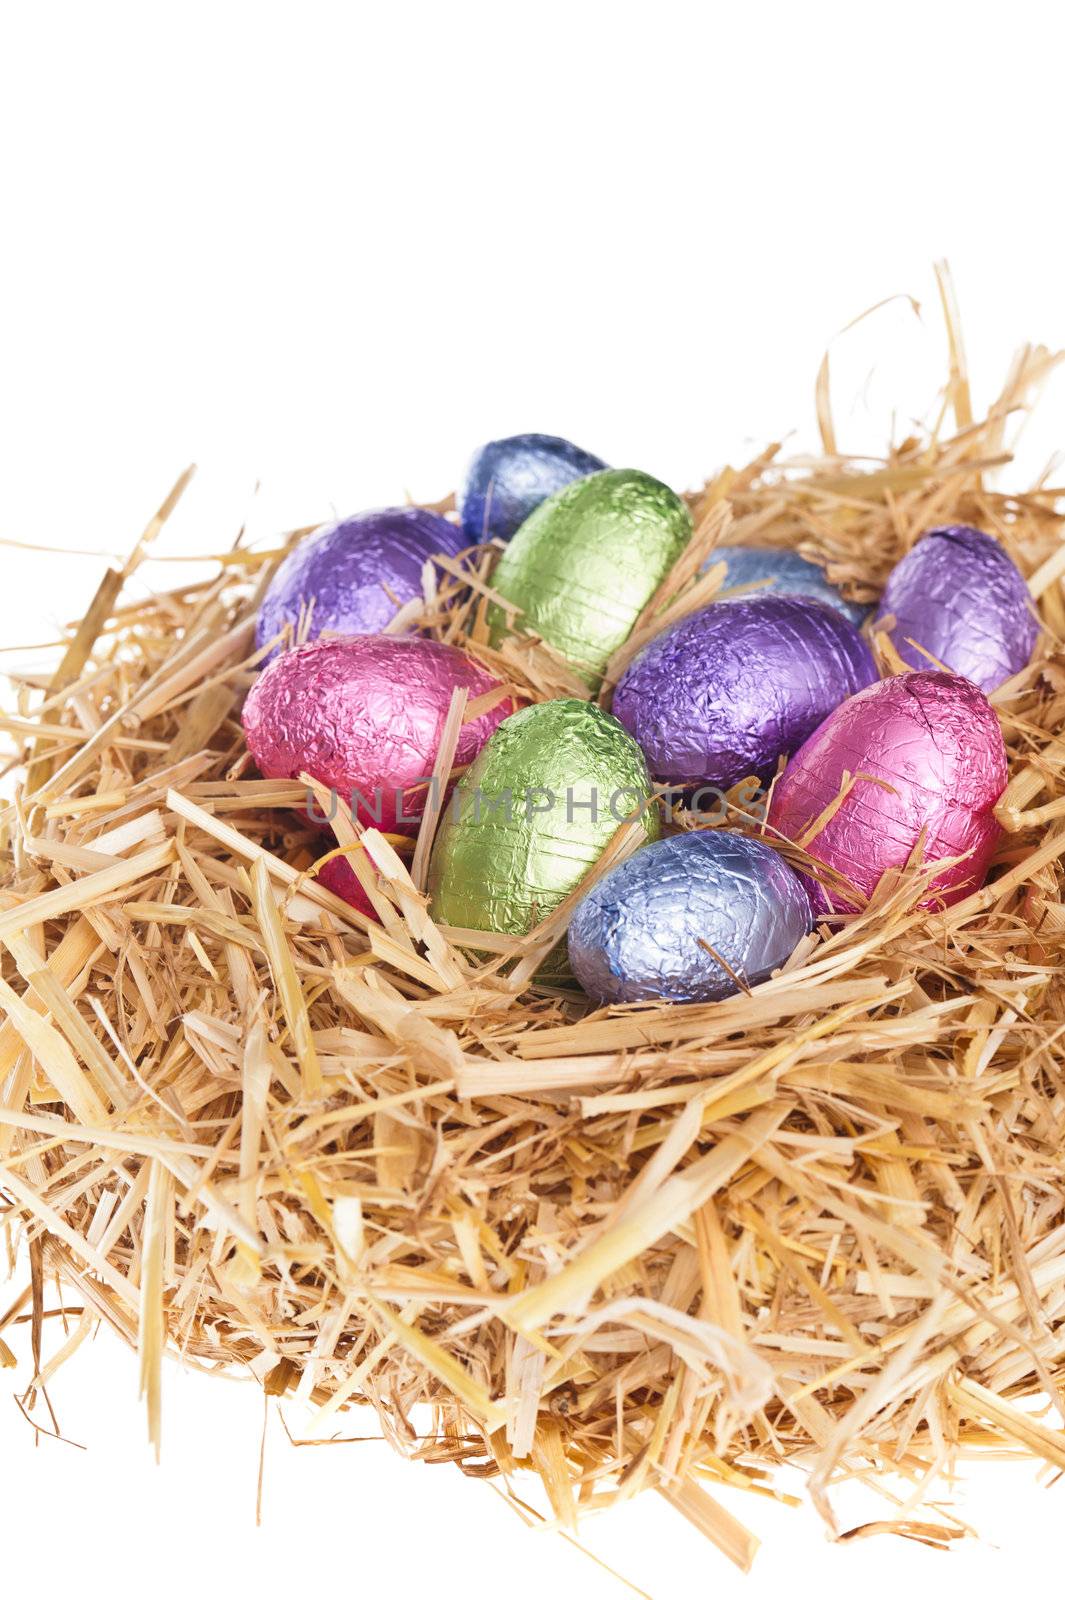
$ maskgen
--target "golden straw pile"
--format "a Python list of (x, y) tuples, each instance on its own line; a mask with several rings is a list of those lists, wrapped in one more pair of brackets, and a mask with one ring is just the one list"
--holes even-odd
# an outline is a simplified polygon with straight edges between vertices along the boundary
[[(345, 1408), (371, 1404), (396, 1448), (480, 1476), (535, 1471), (559, 1525), (653, 1487), (743, 1567), (756, 1541), (713, 1497), (718, 1483), (770, 1492), (776, 1464), (798, 1464), (830, 1525), (832, 1484), (852, 1475), (884, 1486), (886, 1526), (937, 1543), (962, 1530), (947, 1511), (920, 1521), (920, 1494), (966, 1450), (992, 1447), (1065, 1468), (1065, 670), (1065, 517), (1061, 491), (995, 494), (984, 476), (1003, 460), (1006, 427), (1053, 364), (1048, 351), (1026, 348), (986, 421), (972, 421), (960, 343), (956, 337), (943, 424), (871, 467), (836, 454), (824, 381), (818, 388), (825, 457), (782, 466), (772, 451), (693, 496), (698, 541), (640, 621), (641, 638), (712, 593), (721, 570), (693, 590), (695, 567), (719, 538), (793, 545), (821, 560), (852, 597), (872, 598), (891, 565), (929, 525), (968, 520), (1000, 536), (1025, 573), (1045, 626), (1035, 662), (995, 694), (1013, 770), (999, 810), (1006, 831), (989, 887), (938, 916), (918, 911), (920, 867), (884, 884), (864, 914), (812, 936), (772, 982), (721, 1004), (596, 1012), (574, 991), (535, 984), (536, 966), (565, 930), (566, 906), (524, 942), (435, 927), (421, 891), (433, 815), (416, 843), (334, 824), (382, 919), (376, 926), (320, 887), (308, 870), (323, 847), (300, 814), (304, 786), (257, 779), (244, 751), (238, 712), (255, 670), (251, 639), (258, 596), (281, 552), (229, 551), (212, 579), (136, 604), (122, 592), (184, 486), (180, 483), (121, 572), (109, 573), (54, 672), (17, 678), (17, 709), (1, 720), (22, 767), (0, 836), (0, 1197), (10, 1242), (29, 1241), (32, 1278), (0, 1320), (0, 1364), (13, 1362), (4, 1327), (31, 1317), (35, 1394), (103, 1318), (138, 1349), (152, 1438), (159, 1447), (162, 1356), (246, 1371), (271, 1394), (307, 1402), (320, 1437), (343, 1429)], [(472, 592), (457, 566), (399, 621), (465, 644), (527, 699), (584, 691), (544, 646), (513, 637), (491, 652), (483, 625), (493, 552), (483, 552)], [(49, 1280), (58, 1274), (81, 1298), (67, 1341), (46, 1363), (40, 1335)], [(738, 793), (730, 826), (755, 826)], [(450, 766), (457, 712), (438, 766)], [(632, 846), (620, 829), (610, 859)]]

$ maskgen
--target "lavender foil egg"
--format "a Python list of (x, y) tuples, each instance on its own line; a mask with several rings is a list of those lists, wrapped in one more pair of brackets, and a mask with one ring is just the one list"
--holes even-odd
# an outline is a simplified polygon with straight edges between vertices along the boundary
[[(498, 687), (495, 679), (457, 648), (420, 637), (361, 636), (315, 642), (278, 656), (257, 679), (244, 702), (243, 721), (248, 748), (264, 777), (297, 780), (304, 771), (337, 795), (339, 804), (353, 805), (361, 821), (388, 831), (414, 832), (425, 803), (424, 781), (430, 776), (454, 688), (467, 688), (471, 701)], [(461, 727), (455, 764), (467, 765), (513, 706), (507, 700)]]
[(404, 604), (421, 595), (423, 566), (434, 554), (456, 555), (470, 543), (463, 531), (434, 513), (419, 507), (408, 506), (362, 513), (321, 528), (299, 542), (280, 565), (263, 599), (256, 627), (256, 645), (261, 648), (277, 638), (287, 626), (294, 634), (309, 613), (306, 640), (313, 640), (323, 633), (369, 635), (385, 628)]
[(1007, 758), (997, 716), (981, 691), (966, 678), (938, 672), (905, 673), (878, 683), (842, 704), (798, 750), (775, 787), (769, 815), (770, 827), (797, 841), (838, 795), (848, 778), (856, 778), (838, 809), (805, 845), (808, 853), (856, 888), (858, 895), (812, 886), (818, 910), (852, 911), (873, 893), (886, 869), (905, 866), (923, 836), (923, 861), (965, 856), (933, 879), (923, 905), (950, 904), (982, 885), (1001, 831), (992, 812), (1007, 782)]
[(1028, 663), (1039, 631), (1024, 578), (999, 542), (977, 529), (963, 524), (931, 529), (897, 565), (887, 580), (876, 618), (895, 617), (890, 636), (904, 662), (920, 671), (936, 663), (973, 681), (988, 694)]
[(719, 562), (724, 562), (727, 568), (722, 592), (716, 598), (723, 600), (731, 598), (726, 591), (753, 584), (763, 584), (760, 594), (771, 593), (775, 596), (797, 596), (818, 600), (836, 610), (858, 628), (873, 608), (846, 600), (836, 587), (829, 581), (823, 568), (805, 558), (793, 549), (739, 545), (719, 545), (704, 564), (703, 571)]
[(606, 468), (606, 463), (563, 438), (539, 433), (527, 433), (490, 441), (477, 451), (469, 465), (459, 499), (460, 518), (469, 545), (496, 538), (507, 542), (541, 501), (573, 481)]
[(741, 983), (758, 984), (785, 962), (812, 925), (811, 905), (802, 881), (769, 845), (742, 835), (710, 830), (683, 834), (648, 845), (603, 877), (576, 906), (567, 937), (570, 967), (587, 993), (600, 1004), (650, 1000), (693, 1002), (720, 1000), (739, 991)]
[(613, 713), (641, 744), (655, 779), (685, 787), (704, 785), (728, 788), (749, 774), (768, 778), (781, 755), (789, 755), (840, 702), (877, 679), (871, 650), (852, 624), (837, 612), (815, 601), (766, 595), (711, 605), (685, 618), (653, 639), (622, 675), (613, 698)]

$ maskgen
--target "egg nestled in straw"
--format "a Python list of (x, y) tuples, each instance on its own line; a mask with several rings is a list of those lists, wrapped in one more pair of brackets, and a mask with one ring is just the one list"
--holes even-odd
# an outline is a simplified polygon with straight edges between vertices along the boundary
[(343, 855), (331, 855), (320, 868), (316, 875), (320, 884), (372, 920), (379, 920), (371, 902), (347, 857)]
[(892, 617), (891, 638), (902, 660), (918, 670), (938, 665), (970, 679), (988, 694), (1028, 664), (1040, 629), (1024, 578), (1002, 546), (987, 534), (966, 524), (931, 529), (895, 567), (885, 586), (877, 614), (878, 622)]
[[(623, 469), (603, 471), (581, 479), (545, 500), (522, 525), (502, 555), (491, 580), (494, 590), (521, 610), (516, 628), (539, 634), (563, 656), (589, 685), (596, 687), (611, 655), (628, 637), (637, 618), (691, 537), (692, 521), (686, 506), (671, 489), (642, 472)], [(492, 606), (488, 618), (494, 644), (506, 632), (504, 609)]]
[(728, 544), (715, 547), (703, 570), (722, 561), (727, 569), (719, 600), (731, 599), (728, 591), (755, 584), (763, 586), (753, 593), (807, 598), (818, 600), (836, 610), (858, 628), (871, 610), (870, 606), (848, 601), (828, 579), (824, 569), (792, 549)]
[(604, 469), (607, 463), (563, 438), (546, 434), (525, 433), (491, 441), (478, 450), (470, 462), (459, 498), (459, 515), (469, 545), (493, 539), (509, 540), (534, 509), (549, 496), (579, 478)]
[[(498, 682), (458, 648), (420, 637), (360, 636), (315, 642), (279, 656), (260, 675), (246, 698), (242, 717), (248, 748), (264, 777), (296, 780), (305, 772), (334, 795), (333, 804), (352, 807), (361, 822), (388, 831), (416, 831), (453, 690), (465, 687), (471, 702), (499, 688)], [(459, 767), (472, 760), (486, 739), (513, 707), (505, 697), (462, 725), (455, 760)]]
[(361, 513), (321, 528), (300, 541), (279, 566), (262, 601), (256, 627), (257, 649), (268, 645), (288, 630), (290, 638), (306, 642), (326, 633), (347, 635), (379, 632), (388, 626), (405, 603), (422, 596), (424, 564), (437, 554), (454, 557), (470, 543), (461, 529), (434, 513), (419, 507), (409, 506)]
[(802, 881), (767, 843), (723, 830), (707, 830), (677, 835), (647, 846), (603, 876), (577, 905), (568, 930), (568, 951), (571, 968), (584, 989), (599, 1003), (643, 1001), (717, 1001), (764, 980), (786, 961), (812, 925), (811, 905)]
[[(938, 672), (914, 672), (883, 680), (842, 704), (798, 750), (774, 788), (768, 823), (845, 881), (825, 889), (815, 883), (812, 890), (818, 910), (855, 911), (873, 893), (887, 869), (904, 867), (920, 846), (923, 863), (962, 857), (932, 879), (924, 905), (952, 904), (983, 884), (1000, 832), (993, 810), (1007, 783), (1007, 757), (997, 717), (982, 692), (966, 678)], [(823, 813), (842, 795), (842, 802), (822, 821)]]
[(438, 829), (430, 864), (429, 889), (432, 914), (438, 922), (455, 927), (523, 936), (542, 920), (583, 880), (625, 818), (636, 814), (648, 839), (658, 837), (659, 825), (646, 764), (637, 744), (612, 716), (588, 701), (559, 699), (530, 706), (508, 718), (492, 736), (457, 787)]
[(613, 712), (642, 746), (655, 779), (682, 787), (729, 787), (750, 774), (769, 778), (781, 756), (790, 754), (841, 701), (876, 680), (872, 651), (854, 627), (840, 613), (812, 600), (765, 595), (704, 607), (657, 635), (624, 671), (614, 694)]

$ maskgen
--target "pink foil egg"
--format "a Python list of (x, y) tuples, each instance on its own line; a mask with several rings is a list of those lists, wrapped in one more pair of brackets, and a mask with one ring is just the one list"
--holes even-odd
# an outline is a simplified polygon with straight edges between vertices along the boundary
[[(243, 722), (249, 750), (264, 777), (297, 780), (305, 772), (335, 794), (336, 804), (353, 807), (359, 821), (386, 831), (416, 832), (453, 689), (466, 687), (471, 701), (498, 687), (496, 680), (459, 649), (423, 637), (361, 635), (314, 642), (283, 654), (270, 663), (250, 690), (244, 705)], [(506, 700), (461, 728), (455, 765), (467, 765), (514, 705)]]
[(951, 904), (982, 885), (1001, 830), (992, 813), (1008, 778), (1006, 753), (997, 717), (983, 693), (966, 678), (932, 671), (907, 673), (876, 683), (843, 702), (797, 750), (774, 789), (768, 823), (786, 837), (797, 841), (840, 792), (849, 774), (857, 779), (829, 821), (804, 844), (809, 855), (836, 871), (860, 892), (851, 901), (814, 883), (810, 890), (817, 910), (854, 911), (873, 892), (886, 869), (904, 866), (923, 835), (923, 862), (966, 856), (933, 879), (924, 906)]

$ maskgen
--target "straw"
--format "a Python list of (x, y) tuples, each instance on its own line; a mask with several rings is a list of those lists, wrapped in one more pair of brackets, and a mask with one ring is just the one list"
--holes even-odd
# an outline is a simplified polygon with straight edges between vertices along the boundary
[[(336, 836), (381, 918), (373, 922), (321, 887), (310, 868), (325, 846), (300, 813), (307, 786), (257, 778), (239, 732), (239, 698), (253, 680), (252, 623), (263, 585), (298, 533), (259, 553), (224, 551), (212, 579), (134, 602), (121, 593), (187, 478), (67, 634), (51, 674), (21, 676), (6, 731), (23, 755), (23, 776), (0, 825), (0, 1181), (10, 1245), (27, 1240), (33, 1272), (1, 1323), (0, 1364), (15, 1360), (19, 1317), (30, 1317), (35, 1396), (103, 1319), (138, 1351), (152, 1447), (166, 1443), (160, 1376), (164, 1354), (254, 1380), (320, 1437), (355, 1406), (374, 1407), (386, 1438), (405, 1454), (503, 1480), (512, 1506), (521, 1472), (540, 1480), (546, 1517), (570, 1539), (579, 1517), (653, 1489), (743, 1570), (757, 1541), (714, 1497), (716, 1485), (778, 1495), (771, 1474), (784, 1462), (806, 1470), (812, 1497), (839, 1539), (889, 1532), (942, 1547), (963, 1528), (944, 1507), (960, 1459), (1004, 1454), (1065, 1468), (1065, 1430), (1046, 1402), (1065, 1378), (1065, 508), (1055, 487), (1001, 494), (988, 475), (1008, 455), (1007, 426), (1052, 369), (1051, 353), (1027, 346), (985, 420), (976, 420), (949, 274), (940, 272), (950, 368), (944, 399), (957, 428), (914, 432), (878, 462), (839, 455), (825, 365), (815, 395), (826, 456), (787, 462), (775, 445), (689, 496), (699, 531), (612, 663), (604, 694), (640, 644), (718, 592), (721, 537), (801, 550), (856, 599), (874, 599), (892, 565), (930, 524), (965, 520), (992, 529), (1022, 568), (1043, 627), (1035, 663), (995, 695), (1010, 761), (1001, 846), (987, 886), (940, 915), (918, 909), (929, 869), (912, 863), (835, 930), (821, 929), (771, 981), (716, 1005), (639, 1005), (605, 1011), (539, 976), (545, 953), (564, 935), (572, 900), (523, 940), (436, 926), (423, 893), (438, 808), (431, 801), (416, 844), (337, 820)], [(514, 625), (490, 648), (485, 619), (496, 547), (441, 561), (405, 623), (466, 650), (519, 702), (587, 692), (558, 654)], [(434, 775), (444, 793), (462, 724), (497, 701), (453, 699)], [(884, 1501), (854, 1528), (839, 1524), (835, 1489), (853, 1479)], [(59, 1276), (71, 1322), (47, 1351), (46, 1285)], [(759, 831), (738, 791), (728, 825)], [(639, 842), (620, 829), (598, 872)], [(881, 635), (881, 671), (903, 670)], [(794, 864), (805, 853), (765, 835)]]

